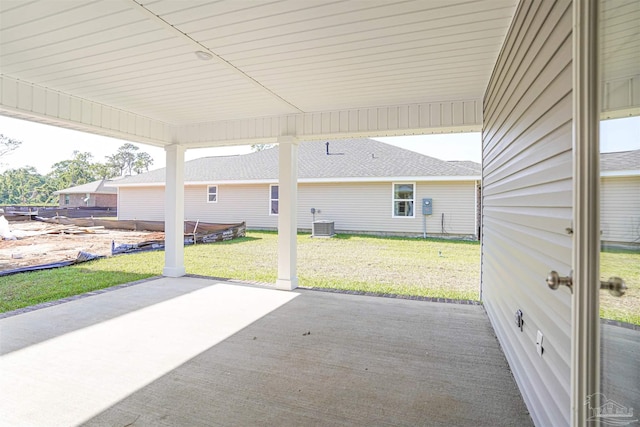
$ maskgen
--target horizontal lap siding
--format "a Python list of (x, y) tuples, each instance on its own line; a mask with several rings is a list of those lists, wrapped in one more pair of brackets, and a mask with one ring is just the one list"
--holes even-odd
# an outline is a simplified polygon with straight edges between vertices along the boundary
[(269, 184), (255, 184), (253, 185), (219, 185), (217, 191), (218, 203), (207, 203), (207, 186), (185, 186), (185, 219), (190, 220), (197, 220), (215, 223), (235, 223), (245, 221), (247, 226), (251, 228), (277, 228), (278, 216), (269, 215), (270, 200), (269, 195)]
[(640, 243), (640, 176), (635, 176), (631, 177), (618, 177), (602, 178), (601, 183), (601, 217), (602, 239), (605, 242), (618, 243)]
[(442, 215), (444, 215), (445, 233), (475, 235), (475, 184), (472, 180), (465, 182), (416, 182), (415, 218), (392, 218), (392, 183), (316, 184), (300, 184), (299, 189), (298, 227), (303, 228), (311, 228), (312, 216), (310, 212), (311, 207), (322, 212), (315, 215), (316, 220), (334, 220), (336, 230), (370, 232), (423, 234), (423, 217), (421, 207), (422, 198), (433, 198), (433, 214), (426, 217), (427, 234), (442, 234)]
[[(572, 221), (572, 97), (571, 40), (572, 10), (570, 1), (546, 2), (527, 0), (520, 3), (485, 95), (483, 141), (483, 198), (482, 299), (517, 382), (537, 426), (564, 426), (570, 423), (570, 334), (571, 300), (567, 290), (551, 291), (545, 283), (546, 274), (553, 269), (565, 275), (570, 273), (572, 240), (567, 231)], [(541, 358), (536, 351), (536, 334), (539, 329), (544, 335), (544, 352)], [(523, 331), (514, 324), (514, 313), (519, 309), (523, 311), (525, 321)]]
[[(433, 214), (427, 217), (427, 234), (442, 234), (442, 219), (444, 214), (444, 232), (452, 234), (475, 235), (475, 181), (460, 182), (416, 182), (416, 218), (392, 218), (392, 184), (388, 182), (381, 183), (323, 184), (298, 184), (298, 228), (311, 230), (313, 217), (310, 211), (314, 207), (319, 212), (314, 219), (335, 221), (336, 231), (349, 231), (399, 233), (421, 235), (423, 231), (423, 218), (420, 206), (422, 198), (433, 198)], [(217, 185), (217, 203), (207, 203), (207, 185), (185, 186), (185, 219), (219, 223), (231, 223), (246, 221), (248, 228), (277, 228), (278, 217), (269, 215), (269, 184), (252, 184), (248, 185)], [(142, 219), (145, 214), (154, 216), (146, 219), (163, 220), (164, 187), (148, 187), (147, 195), (138, 188), (121, 188), (119, 217), (123, 219)]]
[(123, 220), (132, 220), (137, 219), (141, 220), (160, 221), (164, 221), (164, 187), (124, 187), (118, 189), (118, 219)]

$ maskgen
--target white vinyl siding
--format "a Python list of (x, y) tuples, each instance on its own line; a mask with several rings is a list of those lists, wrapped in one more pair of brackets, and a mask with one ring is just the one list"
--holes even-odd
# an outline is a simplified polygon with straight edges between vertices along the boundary
[[(566, 276), (571, 272), (572, 237), (567, 231), (572, 221), (572, 47), (571, 43), (572, 9), (570, 1), (542, 2), (529, 0), (520, 2), (485, 95), (484, 106), (482, 207), (482, 300), (536, 426), (568, 426), (570, 422), (571, 295), (565, 290), (551, 291), (545, 282), (548, 271), (555, 270)], [(538, 330), (544, 334), (544, 352), (541, 358), (536, 351), (536, 335)], [(516, 310), (522, 310), (525, 324), (522, 333), (513, 320)]]
[[(118, 219), (123, 220), (147, 220), (164, 221), (164, 187), (127, 187), (125, 188), (119, 188), (118, 195)], [(203, 199), (201, 194), (200, 198)]]
[[(298, 198), (298, 226), (302, 229), (311, 229), (312, 217), (309, 209), (321, 210), (315, 216), (315, 220), (329, 220), (335, 222), (335, 231), (340, 232), (350, 231), (363, 232), (398, 233), (413, 235), (422, 235), (424, 217), (419, 209), (414, 218), (404, 218), (398, 221), (389, 217), (393, 209), (389, 182), (380, 183), (324, 184), (300, 184)], [(433, 214), (426, 217), (427, 235), (475, 235), (475, 181), (465, 181), (463, 182), (415, 182), (414, 199), (433, 198)]]
[(630, 176), (628, 177), (606, 177), (601, 179), (601, 216), (602, 240), (606, 243), (633, 243), (640, 244), (640, 176)]
[(218, 201), (218, 189), (217, 185), (211, 185), (207, 186), (207, 202), (210, 203), (217, 203)]
[(215, 204), (210, 204), (203, 201), (201, 196), (204, 186), (192, 185), (185, 186), (185, 220), (197, 220), (214, 223), (235, 223), (245, 221), (248, 227), (255, 228), (277, 228), (278, 217), (269, 215), (269, 184), (251, 184), (249, 185), (218, 185), (219, 202)]
[[(420, 209), (414, 218), (406, 218), (400, 221), (393, 221), (388, 214), (392, 211), (392, 200), (390, 196), (390, 182), (374, 183), (346, 183), (298, 184), (298, 227), (303, 230), (311, 230), (313, 217), (309, 210), (314, 207), (321, 212), (315, 214), (316, 221), (322, 219), (334, 221), (337, 232), (353, 231), (360, 232), (398, 233), (422, 236), (423, 218)], [(219, 223), (232, 223), (246, 221), (248, 228), (277, 228), (277, 215), (269, 215), (270, 197), (270, 184), (250, 184), (244, 185), (218, 185), (219, 202), (215, 204), (208, 203), (202, 195), (208, 190), (206, 185), (185, 185), (185, 219)], [(475, 181), (433, 182), (416, 182), (414, 199), (433, 198), (433, 214), (426, 217), (427, 233), (431, 235), (475, 235)], [(164, 187), (152, 187), (140, 188), (120, 187), (119, 216), (123, 219), (163, 219)], [(154, 218), (145, 218), (146, 206), (154, 207), (148, 211)]]

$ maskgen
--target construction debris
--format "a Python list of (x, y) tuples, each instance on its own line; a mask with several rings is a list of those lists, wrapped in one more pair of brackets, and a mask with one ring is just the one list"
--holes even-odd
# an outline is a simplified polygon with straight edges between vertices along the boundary
[[(237, 224), (215, 224), (195, 222), (192, 227), (190, 222), (185, 222), (185, 230), (190, 230), (190, 232), (185, 231), (184, 240), (184, 245), (211, 243), (231, 240), (240, 237), (246, 236), (246, 225), (244, 222)], [(160, 240), (150, 240), (133, 244), (112, 244), (112, 255), (126, 253), (164, 249), (165, 245), (164, 239)]]
[[(32, 221), (9, 222), (5, 230), (11, 233), (12, 240), (0, 240), (0, 271), (23, 269), (43, 265), (52, 265), (57, 266), (61, 263), (76, 262), (78, 252), (86, 252), (100, 256), (110, 256), (116, 254), (165, 249), (164, 222), (144, 221), (123, 221), (86, 218), (71, 219), (62, 217)], [(184, 245), (207, 243), (228, 240), (244, 236), (246, 232), (245, 223), (231, 224), (214, 224), (195, 221), (186, 221), (184, 229)]]
[(66, 261), (35, 265), (11, 269), (8, 269), (0, 271), (0, 277), (24, 272), (42, 270), (63, 267), (85, 262), (104, 257), (104, 256), (92, 254), (86, 252), (80, 251), (77, 256), (75, 260)]
[(3, 240), (15, 240), (17, 239), (10, 229), (9, 226), (8, 222), (4, 216), (3, 214), (1, 217), (0, 215), (0, 236), (1, 236)]

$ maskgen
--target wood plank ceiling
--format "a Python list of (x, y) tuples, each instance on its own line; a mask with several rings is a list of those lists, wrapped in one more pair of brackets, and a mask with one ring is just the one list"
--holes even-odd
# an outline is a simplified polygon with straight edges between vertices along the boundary
[[(1, 0), (0, 5), (0, 71), (2, 75), (166, 123), (176, 125), (344, 109), (443, 101), (480, 100), (516, 6), (516, 0), (469, 1), (465, 0), (279, 0), (182, 1), (178, 0), (122, 1), (98, 0)], [(195, 51), (212, 53), (212, 60), (199, 60)]]
[(603, 117), (619, 117), (635, 115), (640, 115), (640, 0), (603, 0), (601, 6), (601, 49), (601, 70), (603, 83), (602, 100)]
[[(284, 134), (311, 135), (383, 135), (415, 133), (433, 125), (461, 129), (464, 125), (481, 126), (481, 100), (518, 0), (189, 0), (0, 0), (0, 113), (163, 145), (176, 138), (193, 146), (266, 138)], [(638, 28), (639, 2), (635, 0), (606, 0), (603, 7), (605, 75), (612, 80), (607, 108), (614, 109), (640, 103), (632, 97), (637, 95)], [(197, 50), (211, 54), (211, 60), (198, 59)]]

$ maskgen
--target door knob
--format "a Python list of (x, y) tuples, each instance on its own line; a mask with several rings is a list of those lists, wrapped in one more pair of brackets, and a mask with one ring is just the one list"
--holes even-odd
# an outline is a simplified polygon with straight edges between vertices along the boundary
[(619, 277), (611, 277), (606, 281), (600, 281), (600, 289), (608, 290), (610, 294), (614, 296), (619, 297), (625, 294), (627, 287), (623, 279)]
[(572, 292), (573, 281), (571, 276), (567, 276), (563, 277), (559, 275), (556, 271), (550, 271), (545, 281), (552, 290), (556, 290), (562, 285), (567, 286), (570, 290)]
[[(627, 287), (623, 279), (619, 277), (612, 277), (605, 281), (600, 281), (600, 290), (608, 290), (611, 295), (619, 297), (625, 294)], [(573, 281), (571, 276), (561, 276), (555, 271), (550, 271), (545, 281), (552, 290), (557, 290), (562, 285), (567, 286), (572, 293), (573, 287)]]

